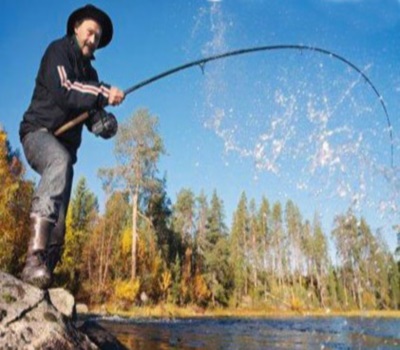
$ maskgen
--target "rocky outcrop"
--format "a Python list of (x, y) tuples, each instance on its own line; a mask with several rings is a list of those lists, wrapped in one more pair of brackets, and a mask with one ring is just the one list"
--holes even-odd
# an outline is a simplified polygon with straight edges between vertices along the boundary
[[(73, 298), (66, 290), (56, 290), (44, 291), (23, 282), (10, 275), (0, 271), (0, 349), (125, 349), (120, 343), (97, 324), (84, 324), (78, 329), (73, 321), (75, 306)], [(62, 312), (56, 308), (54, 304), (58, 305)]]

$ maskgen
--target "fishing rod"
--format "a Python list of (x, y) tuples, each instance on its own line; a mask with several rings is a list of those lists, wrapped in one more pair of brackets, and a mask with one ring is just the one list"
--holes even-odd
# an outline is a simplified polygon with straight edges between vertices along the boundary
[[(391, 165), (393, 168), (394, 147), (392, 127), (388, 112), (382, 96), (372, 82), (361, 69), (345, 58), (331, 51), (314, 46), (302, 45), (269, 45), (267, 46), (261, 46), (230, 51), (223, 53), (214, 55), (196, 60), (173, 68), (135, 84), (124, 91), (125, 96), (143, 87), (168, 76), (195, 66), (199, 66), (203, 72), (204, 70), (205, 64), (209, 62), (234, 56), (246, 54), (263, 51), (284, 50), (306, 50), (320, 53), (339, 60), (349, 66), (359, 74), (360, 74), (366, 83), (370, 86), (377, 97), (384, 112), (386, 119), (390, 139), (391, 153)], [(89, 112), (85, 112), (69, 122), (60, 127), (54, 134), (57, 136), (68, 130), (74, 126), (86, 120), (89, 116)]]

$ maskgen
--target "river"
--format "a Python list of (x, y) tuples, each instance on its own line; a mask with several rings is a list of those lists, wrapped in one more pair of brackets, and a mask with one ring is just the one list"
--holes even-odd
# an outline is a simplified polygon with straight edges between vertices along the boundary
[(130, 349), (142, 350), (189, 349), (244, 349), (248, 350), (255, 349), (400, 349), (400, 318), (356, 317), (303, 317), (281, 318), (190, 318), (169, 320), (161, 319), (134, 319), (115, 317), (95, 318), (101, 325), (116, 335), (121, 342)]

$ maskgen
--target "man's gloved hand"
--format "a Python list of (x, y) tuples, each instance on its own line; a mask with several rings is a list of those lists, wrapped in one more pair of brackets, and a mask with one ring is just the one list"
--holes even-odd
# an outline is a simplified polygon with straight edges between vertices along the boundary
[(103, 108), (98, 110), (94, 110), (90, 112), (88, 123), (89, 128), (92, 133), (105, 139), (108, 139), (116, 135), (118, 128), (118, 124), (117, 120), (113, 114), (106, 112)]
[(108, 105), (116, 106), (122, 103), (125, 97), (125, 95), (123, 91), (116, 87), (112, 86), (110, 89), (108, 100)]

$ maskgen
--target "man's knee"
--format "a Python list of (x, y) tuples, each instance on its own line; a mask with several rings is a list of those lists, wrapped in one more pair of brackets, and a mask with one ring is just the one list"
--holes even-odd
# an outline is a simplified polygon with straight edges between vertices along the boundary
[(57, 174), (57, 176), (64, 174), (68, 177), (72, 177), (73, 173), (73, 161), (71, 156), (67, 151), (63, 150), (60, 150), (54, 154), (54, 156), (49, 162), (48, 168), (52, 173)]

